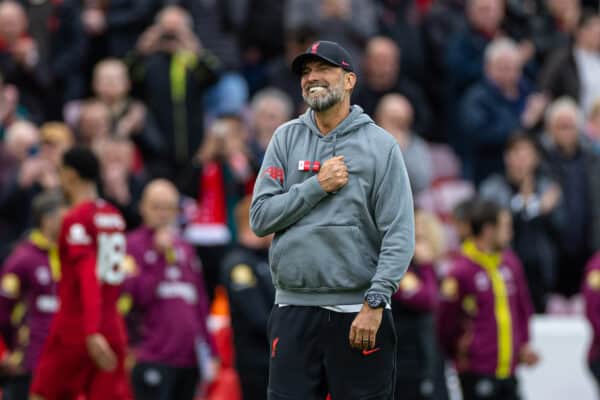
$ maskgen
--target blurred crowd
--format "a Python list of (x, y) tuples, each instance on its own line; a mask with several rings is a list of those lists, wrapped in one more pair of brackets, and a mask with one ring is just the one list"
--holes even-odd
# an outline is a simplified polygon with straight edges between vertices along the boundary
[[(160, 203), (172, 200), (164, 190), (153, 195), (158, 207), (175, 207), (174, 224), (186, 245), (191, 245), (202, 265), (203, 282), (211, 303), (219, 302), (222, 287), (228, 294), (232, 321), (236, 348), (257, 348), (273, 297), (266, 260), (268, 242), (254, 236), (247, 226), (248, 200), (265, 151), (276, 127), (304, 111), (299, 81), (290, 69), (291, 60), (316, 40), (335, 40), (349, 50), (360, 70), (353, 100), (397, 140), (403, 152), (415, 200), (415, 206), (435, 228), (417, 227), (417, 262), (435, 265), (432, 274), (442, 283), (465, 235), (461, 221), (468, 225), (473, 196), (491, 200), (510, 213), (514, 233), (509, 243), (520, 260), (536, 313), (580, 313), (585, 266), (600, 249), (600, 7), (592, 0), (11, 0), (0, 1), (0, 262), (6, 259), (17, 243), (40, 225), (40, 217), (31, 211), (34, 197), (57, 188), (61, 154), (76, 143), (95, 150), (102, 167), (101, 195), (122, 211), (130, 231), (148, 225), (153, 212), (143, 208), (147, 183), (161, 177), (174, 184), (176, 205)], [(237, 358), (246, 390), (263, 387), (264, 375), (251, 375), (256, 366), (268, 365), (268, 346), (263, 355)], [(434, 229), (425, 234), (433, 244), (419, 246), (419, 229)]]

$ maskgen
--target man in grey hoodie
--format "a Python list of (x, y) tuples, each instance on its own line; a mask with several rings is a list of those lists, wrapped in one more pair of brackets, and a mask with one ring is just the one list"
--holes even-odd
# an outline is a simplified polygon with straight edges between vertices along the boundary
[(348, 52), (335, 42), (319, 41), (294, 60), (292, 68), (300, 77), (303, 97), (309, 108), (305, 114), (279, 127), (269, 144), (255, 188), (250, 215), (252, 228), (259, 237), (275, 233), (269, 259), (272, 277), (276, 290), (275, 304), (267, 327), (271, 348), (268, 400), (323, 400), (328, 392), (335, 399), (392, 399), (394, 385), (395, 333), (389, 308), (390, 300), (409, 264), (414, 251), (414, 223), (412, 194), (400, 149), (394, 138), (378, 126), (357, 106), (350, 106), (350, 96), (357, 80)]

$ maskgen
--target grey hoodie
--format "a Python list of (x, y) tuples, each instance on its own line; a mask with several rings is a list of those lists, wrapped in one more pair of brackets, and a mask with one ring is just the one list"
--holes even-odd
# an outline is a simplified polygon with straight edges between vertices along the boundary
[[(408, 177), (399, 146), (392, 136), (378, 126), (357, 106), (352, 106), (351, 112), (328, 136), (323, 136), (315, 125), (313, 112), (309, 110), (299, 118), (286, 123), (277, 129), (269, 145), (255, 186), (250, 215), (251, 228), (261, 237), (275, 232), (270, 254), (270, 265), (278, 304), (317, 306), (360, 304), (367, 293), (378, 293), (384, 295), (388, 304), (411, 260), (414, 249), (414, 226), (413, 203)], [(317, 179), (317, 172), (300, 170), (302, 161), (317, 161), (321, 164), (336, 155), (343, 155), (349, 172), (349, 183), (334, 194), (329, 194), (323, 190)]]

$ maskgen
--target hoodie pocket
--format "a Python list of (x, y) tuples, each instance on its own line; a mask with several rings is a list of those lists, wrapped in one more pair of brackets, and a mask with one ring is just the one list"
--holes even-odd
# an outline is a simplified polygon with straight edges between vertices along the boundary
[(301, 291), (336, 291), (355, 290), (369, 287), (371, 279), (375, 270), (375, 265), (369, 265), (365, 262), (364, 249), (364, 240), (359, 229), (354, 226), (306, 226), (293, 228), (287, 231), (279, 238), (272, 250), (272, 260), (271, 267), (274, 280), (279, 288)]

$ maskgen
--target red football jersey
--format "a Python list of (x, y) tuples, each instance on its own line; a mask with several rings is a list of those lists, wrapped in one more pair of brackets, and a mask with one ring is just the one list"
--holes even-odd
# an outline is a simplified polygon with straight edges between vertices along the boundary
[(126, 339), (123, 321), (117, 310), (117, 303), (120, 293), (120, 286), (126, 276), (121, 266), (126, 251), (125, 222), (119, 211), (102, 199), (82, 203), (69, 211), (63, 220), (59, 240), (59, 249), (61, 265), (61, 278), (59, 284), (60, 309), (55, 318), (51, 332), (70, 342), (83, 342), (86, 336), (95, 333), (102, 333), (110, 343), (125, 344)]

